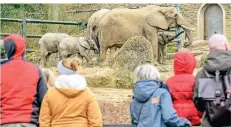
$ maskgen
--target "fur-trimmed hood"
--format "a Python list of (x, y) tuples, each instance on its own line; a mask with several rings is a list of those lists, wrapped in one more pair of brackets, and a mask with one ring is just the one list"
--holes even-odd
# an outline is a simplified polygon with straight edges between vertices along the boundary
[(82, 91), (84, 91), (87, 86), (87, 84), (86, 80), (83, 76), (76, 74), (72, 75), (62, 75), (58, 76), (56, 80), (55, 81), (55, 88), (60, 92), (66, 96), (69, 97), (75, 97), (79, 95)]

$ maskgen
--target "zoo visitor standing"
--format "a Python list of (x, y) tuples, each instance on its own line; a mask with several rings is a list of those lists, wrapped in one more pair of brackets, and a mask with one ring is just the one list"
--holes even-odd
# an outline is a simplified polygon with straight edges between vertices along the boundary
[(210, 37), (208, 41), (208, 45), (210, 52), (206, 59), (202, 70), (199, 71), (196, 76), (196, 79), (194, 91), (194, 102), (197, 109), (204, 113), (202, 123), (202, 127), (226, 127), (231, 126), (231, 110), (230, 112), (231, 98), (230, 99), (229, 95), (231, 92), (230, 72), (231, 68), (231, 54), (228, 40), (227, 39), (224, 35), (219, 34), (215, 34)]
[(42, 101), (45, 94), (47, 90), (47, 86), (42, 72), (39, 67), (31, 63), (24, 58), (26, 47), (26, 40), (18, 34), (12, 34), (4, 38), (4, 46), (8, 59), (9, 60), (1, 61), (1, 81), (0, 79), (1, 84), (0, 88), (1, 92), (1, 102), (0, 125), (3, 127), (17, 127), (21, 126), (26, 127), (37, 127), (38, 125), (39, 112)]
[(160, 88), (158, 78), (159, 80), (160, 75), (158, 70), (152, 65), (148, 64), (144, 64), (144, 65), (139, 66), (135, 69), (134, 74), (134, 80), (135, 84), (133, 89), (134, 97), (131, 103), (130, 108), (131, 117), (133, 126), (144, 127), (165, 127), (172, 126), (191, 127), (191, 124), (187, 119), (179, 117), (176, 112), (172, 105), (171, 95), (170, 94), (166, 89), (162, 88)]
[(39, 119), (40, 127), (49, 127), (53, 126), (58, 127), (64, 127), (62, 126), (71, 127), (73, 126), (78, 127), (102, 127), (102, 115), (98, 104), (95, 96), (91, 90), (87, 86), (86, 79), (82, 76), (76, 73), (79, 69), (81, 61), (79, 60), (66, 58), (58, 63), (57, 67), (58, 71), (57, 74), (59, 75), (55, 81), (55, 85), (54, 88), (50, 88), (44, 98), (41, 109), (40, 117)]
[(186, 51), (180, 51), (182, 52), (177, 52), (174, 56), (174, 71), (175, 75), (169, 78), (166, 82), (170, 90), (170, 92), (172, 96), (173, 101), (173, 105), (176, 110), (178, 115), (189, 120), (193, 126), (200, 125), (201, 121), (202, 113), (199, 112), (196, 108), (193, 102), (193, 90), (195, 81), (195, 77), (193, 74), (193, 72), (196, 66), (196, 60), (195, 55)]

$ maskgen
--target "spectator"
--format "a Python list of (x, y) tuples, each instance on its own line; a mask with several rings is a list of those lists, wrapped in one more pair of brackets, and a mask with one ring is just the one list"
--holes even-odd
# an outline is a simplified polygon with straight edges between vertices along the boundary
[(40, 67), (44, 75), (46, 83), (47, 83), (48, 89), (50, 87), (54, 87), (54, 86), (55, 82), (54, 84), (56, 78), (55, 74), (48, 68), (44, 68)]
[(52, 127), (50, 126), (61, 127), (102, 127), (102, 117), (100, 109), (97, 102), (96, 98), (91, 90), (87, 87), (87, 83), (84, 77), (76, 73), (80, 66), (80, 61), (75, 59), (69, 59), (67, 58), (57, 64), (58, 76), (55, 82), (55, 88), (50, 88), (45, 96), (42, 104), (39, 122), (40, 122), (40, 127)]
[(158, 82), (160, 74), (159, 73), (157, 69), (152, 65), (148, 64), (144, 64), (144, 65), (139, 66), (135, 69), (134, 74), (134, 80), (135, 84), (133, 89), (134, 97), (131, 103), (130, 108), (131, 117), (133, 126), (144, 127), (163, 127), (172, 126), (191, 127), (190, 123), (187, 119), (179, 117), (176, 112), (172, 105), (172, 102), (170, 94), (166, 89), (160, 87)]
[(0, 116), (1, 118), (0, 123), (2, 127), (13, 127), (17, 126), (30, 127), (37, 127), (38, 125), (39, 112), (42, 101), (45, 94), (47, 90), (47, 86), (45, 82), (44, 77), (41, 71), (38, 66), (34, 65), (28, 61), (26, 61), (24, 57), (26, 46), (26, 42), (24, 38), (16, 34), (12, 34), (4, 38), (4, 46), (8, 59), (9, 60), (1, 61), (1, 89), (1, 111)]
[[(212, 125), (210, 120), (209, 119), (209, 114), (206, 109), (205, 106), (206, 108), (204, 101), (200, 98), (198, 92), (199, 94), (199, 81), (201, 81), (203, 79), (213, 79), (211, 78), (211, 74), (213, 74), (212, 78), (213, 76), (214, 78), (216, 70), (221, 71), (227, 71), (231, 70), (231, 52), (229, 52), (230, 46), (229, 48), (229, 43), (227, 39), (224, 35), (219, 34), (215, 34), (211, 36), (208, 41), (208, 45), (210, 52), (210, 54), (208, 55), (203, 67), (203, 69), (197, 73), (196, 77), (196, 81), (194, 89), (194, 103), (198, 110), (199, 110), (202, 112), (206, 111), (205, 112), (203, 116), (202, 125), (202, 127), (222, 127), (231, 126), (230, 121), (230, 119), (221, 119), (216, 126)], [(211, 83), (208, 85), (212, 85)], [(205, 73), (208, 72), (210, 73)]]
[(201, 124), (201, 120), (202, 114), (196, 108), (193, 102), (193, 90), (195, 81), (195, 77), (193, 73), (194, 70), (196, 66), (196, 60), (194, 55), (188, 52), (183, 51), (181, 52), (177, 52), (174, 57), (174, 71), (175, 75), (169, 78), (166, 82), (170, 90), (170, 92), (172, 96), (173, 101), (173, 105), (176, 110), (178, 115), (189, 120), (193, 126), (196, 126)]

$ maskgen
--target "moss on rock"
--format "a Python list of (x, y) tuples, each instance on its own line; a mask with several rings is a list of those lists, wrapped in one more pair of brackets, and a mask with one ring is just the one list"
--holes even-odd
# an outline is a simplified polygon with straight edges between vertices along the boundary
[(128, 39), (125, 43), (114, 55), (110, 63), (111, 68), (115, 69), (132, 71), (138, 66), (147, 63), (154, 63), (154, 59), (153, 55), (152, 46), (150, 42), (144, 37), (140, 36), (136, 36)]

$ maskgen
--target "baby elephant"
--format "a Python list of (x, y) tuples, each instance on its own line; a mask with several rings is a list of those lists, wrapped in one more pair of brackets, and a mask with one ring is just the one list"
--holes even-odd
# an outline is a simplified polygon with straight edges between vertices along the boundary
[(164, 33), (159, 33), (158, 36), (158, 60), (156, 60), (160, 63), (164, 63), (164, 60), (165, 62), (167, 56), (166, 51), (167, 53), (166, 49), (167, 51), (167, 44), (174, 41), (174, 39), (175, 39), (185, 31), (181, 31), (181, 32), (174, 36)]
[(61, 58), (62, 59), (67, 57), (73, 54), (77, 54), (78, 53), (81, 57), (86, 59), (87, 62), (89, 62), (89, 57), (87, 55), (86, 50), (93, 50), (96, 52), (94, 53), (99, 53), (99, 50), (97, 46), (93, 40), (91, 39), (89, 39), (85, 37), (74, 37), (70, 36), (70, 37), (64, 39), (60, 42), (59, 47), (59, 54)]
[(58, 46), (61, 41), (65, 38), (69, 36), (68, 34), (62, 33), (47, 33), (43, 35), (40, 39), (38, 43), (40, 48), (41, 65), (42, 66), (46, 65), (45, 64), (45, 61), (47, 61), (49, 56), (53, 53), (59, 52), (58, 51)]

